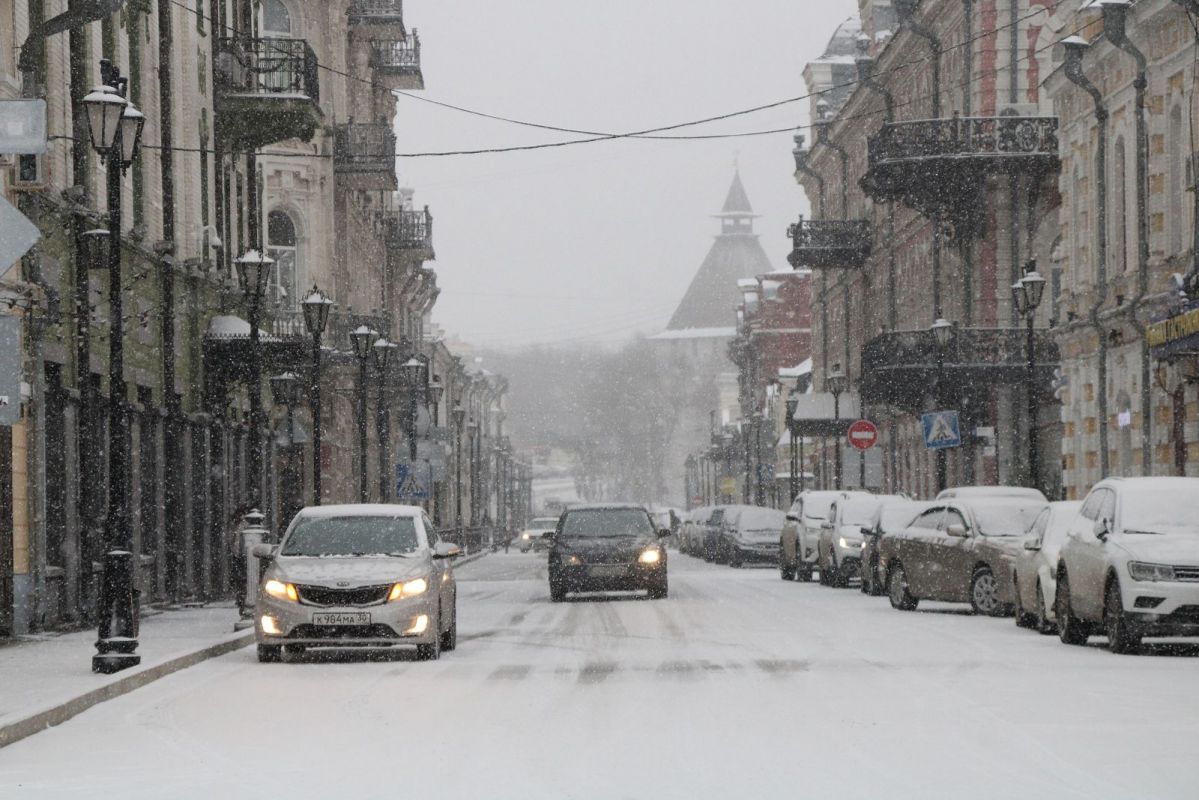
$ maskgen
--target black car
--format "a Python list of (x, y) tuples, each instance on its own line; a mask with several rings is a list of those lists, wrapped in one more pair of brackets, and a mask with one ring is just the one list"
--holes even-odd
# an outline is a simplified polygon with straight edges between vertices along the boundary
[(659, 540), (670, 535), (670, 530), (656, 530), (647, 509), (639, 506), (610, 504), (572, 507), (563, 513), (551, 538), (548, 566), (551, 599), (555, 602), (563, 600), (568, 592), (647, 590), (650, 598), (658, 599), (667, 597), (667, 551)]

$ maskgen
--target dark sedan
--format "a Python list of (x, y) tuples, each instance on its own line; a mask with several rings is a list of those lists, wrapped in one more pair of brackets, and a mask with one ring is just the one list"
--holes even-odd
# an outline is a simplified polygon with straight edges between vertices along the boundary
[(619, 591), (646, 590), (650, 598), (666, 598), (668, 589), (666, 548), (659, 541), (671, 534), (669, 530), (656, 531), (651, 516), (643, 507), (632, 505), (575, 506), (563, 513), (551, 538), (548, 565), (551, 601), (561, 602), (569, 592)]

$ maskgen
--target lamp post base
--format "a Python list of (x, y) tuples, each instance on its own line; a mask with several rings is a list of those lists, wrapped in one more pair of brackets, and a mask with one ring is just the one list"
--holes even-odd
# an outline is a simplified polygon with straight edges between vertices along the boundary
[(133, 651), (138, 647), (138, 640), (126, 637), (113, 637), (106, 639), (98, 639), (95, 645), (98, 652), (92, 658), (92, 671), (103, 674), (111, 674), (140, 664), (141, 656)]

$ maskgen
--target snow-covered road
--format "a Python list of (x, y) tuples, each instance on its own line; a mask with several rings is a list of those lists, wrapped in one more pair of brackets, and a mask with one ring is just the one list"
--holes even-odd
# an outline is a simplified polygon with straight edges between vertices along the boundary
[(671, 553), (671, 597), (662, 601), (619, 599), (549, 603), (543, 555), (493, 555), (460, 570), (460, 647), (433, 664), (393, 653), (383, 658), (259, 665), (251, 648), (202, 664), (95, 708), (61, 726), (0, 750), (0, 798), (120, 797), (124, 800), (267, 797), (424, 798), (688, 798), (706, 797), (913, 798), (1194, 798), (1199, 795), (1199, 648), (1174, 648), (1139, 657), (1114, 657), (1099, 647), (1069, 648), (1003, 620), (976, 618), (955, 607), (932, 604), (916, 613), (893, 612), (886, 600), (809, 584), (783, 583), (773, 569), (731, 570)]

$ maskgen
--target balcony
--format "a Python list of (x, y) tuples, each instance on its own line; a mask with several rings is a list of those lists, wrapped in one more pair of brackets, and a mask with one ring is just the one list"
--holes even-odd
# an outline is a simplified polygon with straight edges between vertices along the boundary
[(374, 28), (398, 26), (400, 36), (405, 35), (403, 28), (403, 5), (402, 0), (351, 0), (347, 14), (351, 25), (360, 28)]
[(394, 191), (397, 187), (395, 168), (396, 136), (389, 123), (351, 123), (333, 127), (333, 143), (334, 167), (337, 180), (347, 188), (357, 190)]
[(371, 40), (372, 54), (372, 63), (379, 82), (391, 90), (417, 90), (424, 89), (423, 74), (421, 68), (420, 42), (418, 33), (414, 30), (412, 34), (393, 38), (380, 38)]
[(414, 210), (406, 209), (389, 212), (386, 218), (386, 242), (389, 249), (413, 252), (422, 260), (432, 259), (434, 255), (432, 239), (433, 219), (427, 207), (422, 210)]
[(864, 220), (806, 220), (801, 217), (798, 222), (788, 228), (788, 236), (792, 239), (793, 249), (787, 259), (793, 268), (830, 269), (861, 268), (871, 251), (869, 223)]
[(316, 55), (305, 40), (275, 37), (254, 39), (228, 38), (220, 39), (218, 60), (215, 71), (215, 108), (216, 132), (235, 149), (253, 149), (288, 139), (311, 140), (320, 124), (319, 85)]
[(901, 201), (928, 216), (943, 215), (959, 225), (966, 223), (969, 229), (978, 231), (985, 209), (980, 201), (987, 177), (998, 175), (1044, 176), (1058, 170), (1058, 120), (1054, 117), (963, 117), (888, 123), (868, 140), (868, 167), (861, 186), (876, 201)]
[[(935, 388), (937, 372), (937, 347), (931, 330), (882, 333), (870, 340), (862, 347), (861, 390), (863, 403), (892, 405), (914, 413), (924, 409)], [(944, 352), (944, 372), (947, 388), (958, 396), (953, 405), (969, 402), (976, 409), (989, 400), (993, 387), (1024, 384), (1027, 374), (1026, 333), (1023, 329), (960, 329)], [(1035, 338), (1036, 384), (1047, 397), (1060, 357), (1057, 346), (1049, 331), (1038, 331)]]

